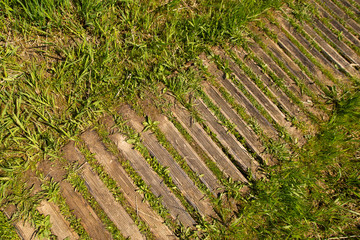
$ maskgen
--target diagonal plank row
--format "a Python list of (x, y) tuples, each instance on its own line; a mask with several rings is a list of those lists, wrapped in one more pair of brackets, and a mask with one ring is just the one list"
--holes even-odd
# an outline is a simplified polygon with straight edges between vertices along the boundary
[[(360, 25), (353, 16), (348, 16), (344, 9), (359, 13), (354, 3), (346, 0), (335, 1), (313, 0), (319, 14), (314, 16), (311, 22), (300, 22), (293, 16), (290, 7), (284, 7), (281, 11), (269, 13), (268, 18), (259, 20), (260, 24), (249, 27), (252, 34), (247, 43), (242, 46), (209, 49), (209, 55), (203, 54), (199, 56), (204, 68), (199, 72), (206, 81), (201, 82), (201, 90), (192, 94), (197, 96), (184, 105), (170, 96), (164, 96), (162, 100), (172, 103), (168, 108), (151, 106), (147, 103), (137, 108), (124, 104), (118, 106), (118, 114), (125, 120), (123, 124), (130, 128), (136, 133), (150, 158), (129, 141), (129, 134), (110, 117), (108, 123), (101, 127), (106, 129), (108, 135), (101, 137), (95, 128), (85, 131), (78, 140), (83, 150), (72, 142), (63, 147), (63, 156), (69, 165), (80, 166), (75, 173), (84, 181), (87, 190), (100, 209), (95, 209), (87, 199), (66, 178), (66, 173), (58, 165), (42, 169), (44, 175), (51, 177), (59, 184), (61, 196), (65, 199), (67, 205), (91, 239), (110, 239), (114, 237), (98, 211), (102, 211), (125, 238), (146, 239), (146, 235), (137, 222), (142, 221), (155, 239), (175, 239), (179, 237), (178, 230), (183, 226), (194, 229), (198, 221), (210, 221), (218, 216), (211, 201), (226, 190), (226, 185), (233, 180), (247, 184), (254, 179), (262, 177), (261, 170), (264, 165), (276, 162), (277, 155), (271, 148), (274, 143), (282, 143), (291, 154), (293, 146), (301, 147), (306, 141), (306, 136), (315, 134), (319, 122), (328, 119), (332, 106), (328, 104), (336, 95), (345, 92), (359, 76)], [(61, 239), (78, 239), (82, 237), (72, 229), (57, 205), (44, 199), (37, 208), (38, 213), (50, 216), (52, 234)], [(89, 151), (96, 162), (115, 183), (127, 203), (120, 202), (108, 188), (84, 151)], [(140, 190), (139, 184), (126, 168), (125, 163), (129, 165), (167, 212), (163, 213), (151, 204)], [(36, 239), (36, 231), (29, 223), (24, 221), (14, 223), (22, 239)], [(150, 130), (143, 127), (147, 115), (157, 123)], [(156, 165), (166, 169), (167, 174), (157, 171)], [(9, 218), (15, 210), (4, 209)], [(153, 105), (157, 98), (150, 96), (148, 100)], [(340, 31), (344, 37), (337, 36)], [(117, 150), (110, 150), (111, 145)], [(275, 33), (276, 38), (269, 33)]]

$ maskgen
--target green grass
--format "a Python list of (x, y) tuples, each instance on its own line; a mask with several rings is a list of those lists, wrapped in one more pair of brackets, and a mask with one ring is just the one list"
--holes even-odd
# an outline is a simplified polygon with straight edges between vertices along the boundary
[[(93, 0), (2, 0), (0, 4), (0, 205), (18, 203), (17, 219), (23, 219), (29, 216), (45, 236), (48, 232), (47, 220), (33, 209), (43, 196), (42, 194), (33, 196), (24, 187), (21, 176), (26, 170), (35, 170), (41, 160), (59, 161), (59, 153), (62, 146), (71, 139), (75, 140), (81, 131), (95, 125), (104, 112), (111, 113), (122, 102), (138, 104), (148, 91), (158, 94), (159, 87), (165, 85), (164, 94), (173, 94), (179, 100), (198, 90), (202, 79), (195, 77), (194, 69), (190, 67), (200, 53), (213, 46), (229, 44), (239, 45), (247, 41), (245, 27), (248, 22), (257, 18), (265, 11), (286, 2), (300, 2), (288, 0), (244, 0), (240, 1), (200, 0), (147, 1)], [(323, 132), (291, 156), (284, 157), (280, 166), (267, 169), (268, 180), (255, 182), (250, 186), (251, 194), (244, 198), (238, 193), (243, 185), (230, 180), (227, 189), (228, 199), (235, 199), (239, 207), (237, 216), (232, 218), (222, 198), (218, 198), (219, 219), (199, 224), (200, 236), (212, 238), (294, 238), (344, 236), (358, 235), (359, 196), (358, 192), (359, 177), (357, 135), (359, 128), (358, 122), (349, 120), (359, 118), (354, 110), (358, 110), (358, 96), (350, 93), (335, 100), (336, 111), (330, 123), (323, 126)], [(0, 220), (0, 233), (12, 237), (14, 233), (2, 214)], [(83, 229), (65, 206), (62, 212), (80, 234)], [(309, 17), (310, 7), (294, 9), (295, 18)], [(194, 236), (192, 230), (179, 228), (169, 221), (180, 237)], [(280, 141), (266, 140), (274, 151), (285, 152)], [(158, 173), (169, 181), (165, 169), (159, 168)], [(255, 122), (242, 111), (238, 105), (237, 111), (245, 116), (248, 122)], [(158, 212), (164, 211), (151, 195)], [(136, 176), (127, 165), (128, 175)], [(284, 133), (285, 137), (291, 144), (292, 139)], [(197, 215), (196, 211), (190, 208), (191, 215)], [(353, 20), (358, 21), (357, 17), (352, 14)], [(65, 201), (58, 198), (57, 204)], [(45, 192), (52, 192), (50, 187)], [(315, 48), (320, 48), (312, 42)]]

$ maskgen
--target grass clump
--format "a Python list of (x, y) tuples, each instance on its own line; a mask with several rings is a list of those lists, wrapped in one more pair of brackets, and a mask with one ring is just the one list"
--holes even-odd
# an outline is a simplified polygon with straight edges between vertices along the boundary
[(284, 161), (281, 165), (273, 167), (267, 169), (267, 180), (253, 182), (251, 186), (251, 194), (241, 201), (237, 217), (224, 227), (216, 227), (209, 235), (216, 239), (221, 236), (244, 238), (273, 238), (277, 239), (292, 238), (306, 238), (359, 237), (359, 183), (360, 179), (359, 162), (359, 127), (360, 93), (351, 96), (343, 99), (339, 104), (330, 122), (323, 125), (320, 133), (306, 144), (298, 155), (293, 154), (288, 162)]

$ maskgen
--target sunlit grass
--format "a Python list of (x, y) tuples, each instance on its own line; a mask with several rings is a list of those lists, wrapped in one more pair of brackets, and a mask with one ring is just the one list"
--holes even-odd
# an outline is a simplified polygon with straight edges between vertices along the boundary
[[(189, 67), (205, 49), (223, 44), (240, 44), (247, 40), (244, 36), (246, 23), (259, 17), (261, 13), (273, 7), (279, 7), (286, 1), (276, 0), (258, 0), (226, 1), (212, 0), (184, 1), (180, 0), (168, 1), (152, 0), (148, 1), (88, 0), (5, 0), (0, 3), (0, 206), (19, 203), (21, 197), (28, 201), (26, 206), (36, 203), (47, 195), (40, 194), (31, 198), (21, 181), (21, 174), (29, 169), (36, 170), (37, 163), (42, 160), (59, 161), (59, 151), (64, 144), (89, 126), (93, 125), (104, 112), (111, 112), (121, 102), (134, 103), (145, 97), (143, 90), (157, 92), (160, 83), (165, 85), (167, 90), (180, 99), (198, 90), (202, 79), (195, 77), (194, 68)], [(358, 149), (359, 123), (359, 96), (350, 94), (336, 97), (336, 111), (330, 123), (323, 126), (322, 132), (294, 156), (278, 157), (285, 160), (280, 166), (267, 169), (268, 179), (254, 183), (247, 198), (240, 197), (238, 191), (243, 185), (229, 182), (229, 197), (235, 198), (239, 205), (239, 213), (231, 220), (224, 212), (219, 221), (199, 225), (203, 235), (214, 239), (226, 237), (231, 238), (296, 238), (336, 236), (350, 236), (359, 232), (356, 222), (359, 215), (359, 154)], [(295, 17), (308, 19), (311, 6), (296, 8)], [(20, 208), (17, 216), (30, 215), (46, 221), (37, 215), (34, 207)], [(0, 234), (8, 232), (9, 223), (1, 216)], [(275, 143), (270, 146), (274, 154), (286, 152), (280, 144)], [(184, 229), (179, 234), (185, 236), (189, 233)], [(219, 197), (218, 206), (220, 210), (223, 203)]]

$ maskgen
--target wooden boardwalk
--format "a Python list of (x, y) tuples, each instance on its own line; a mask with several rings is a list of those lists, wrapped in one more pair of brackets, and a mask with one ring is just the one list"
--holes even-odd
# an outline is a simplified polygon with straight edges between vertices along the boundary
[[(314, 16), (311, 22), (299, 23), (291, 14), (291, 9), (285, 7), (280, 11), (268, 13), (269, 17), (258, 20), (262, 23), (248, 26), (252, 33), (247, 45), (223, 49), (218, 47), (210, 49), (208, 55), (204, 53), (199, 56), (204, 68), (197, 70), (205, 77), (198, 94), (188, 94), (187, 101), (181, 103), (172, 96), (164, 95), (164, 105), (155, 105), (151, 96), (139, 106), (132, 106), (121, 103), (117, 112), (122, 121), (118, 122), (113, 116), (107, 115), (105, 123), (84, 131), (76, 142), (70, 142), (62, 148), (64, 161), (63, 166), (40, 167), (45, 179), (56, 182), (65, 205), (91, 239), (111, 239), (115, 237), (113, 229), (121, 233), (121, 237), (133, 239), (180, 239), (179, 229), (187, 228), (195, 230), (200, 221), (210, 221), (218, 216), (213, 204), (215, 199), (226, 191), (227, 184), (234, 181), (246, 185), (255, 179), (263, 177), (261, 169), (266, 165), (276, 163), (272, 148), (275, 143), (281, 143), (290, 153), (293, 146), (300, 147), (306, 142), (307, 136), (316, 134), (319, 123), (328, 119), (332, 106), (329, 102), (333, 90), (340, 94), (350, 87), (354, 78), (359, 78), (360, 58), (357, 50), (360, 46), (360, 24), (338, 6), (341, 5), (359, 16), (360, 11), (351, 0), (313, 0), (312, 4), (318, 9), (319, 15)], [(75, 232), (61, 206), (45, 198), (34, 209), (44, 216), (50, 215), (51, 233), (59, 239), (79, 239), (79, 231)], [(27, 221), (17, 221), (14, 225), (22, 239), (38, 239), (36, 229)], [(70, 167), (86, 187), (81, 189), (69, 180)], [(9, 218), (16, 210), (16, 206), (3, 210)]]

